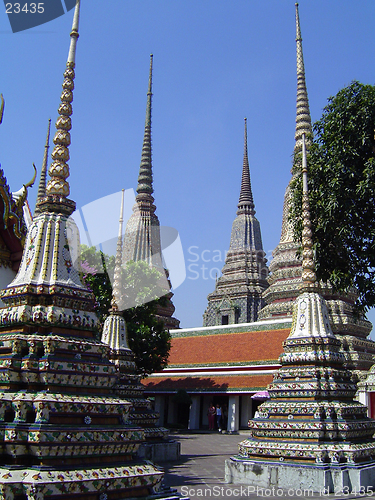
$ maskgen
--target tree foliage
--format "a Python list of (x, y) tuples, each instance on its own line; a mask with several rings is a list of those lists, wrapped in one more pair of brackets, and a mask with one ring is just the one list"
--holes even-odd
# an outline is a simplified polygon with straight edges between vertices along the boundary
[[(347, 87), (339, 91), (336, 96), (330, 97), (320, 120), (314, 124), (314, 137), (307, 156), (309, 183), (309, 193), (316, 264), (317, 278), (326, 282), (330, 282), (336, 291), (344, 292), (355, 286), (359, 294), (358, 305), (362, 310), (375, 305), (375, 218), (374, 214), (375, 200), (375, 86), (365, 85), (355, 81)], [(301, 176), (297, 175), (292, 185), (293, 200), (291, 214), (297, 239), (301, 237), (301, 201), (302, 195)], [(299, 165), (299, 159), (295, 158), (295, 165)]]
[(95, 247), (88, 247), (85, 245), (81, 245), (81, 277), (86, 286), (92, 291), (95, 297), (95, 311), (99, 319), (102, 328), (106, 317), (111, 306), (112, 292), (111, 275), (113, 278), (115, 262), (115, 257), (106, 255), (102, 252), (98, 252)]
[[(161, 273), (144, 262), (128, 262), (122, 270), (121, 277), (121, 294), (123, 299), (120, 303), (120, 309), (126, 322), (129, 346), (134, 354), (138, 372), (144, 376), (164, 368), (167, 364), (171, 341), (171, 337), (163, 322), (156, 317), (157, 307), (165, 305), (167, 291), (161, 288), (162, 277)], [(96, 299), (95, 310), (103, 326), (111, 306), (112, 294), (112, 287), (115, 263), (114, 257), (109, 257), (93, 248), (89, 248), (82, 245), (82, 278), (86, 285), (94, 294)], [(121, 307), (121, 303), (125, 304), (125, 308)], [(126, 307), (127, 303), (132, 307)]]

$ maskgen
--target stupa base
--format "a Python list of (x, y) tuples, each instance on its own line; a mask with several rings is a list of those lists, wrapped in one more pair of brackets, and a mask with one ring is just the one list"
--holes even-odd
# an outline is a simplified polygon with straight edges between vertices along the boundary
[(275, 488), (290, 490), (315, 492), (325, 496), (330, 493), (339, 494), (355, 493), (360, 494), (372, 494), (375, 483), (375, 461), (364, 464), (323, 464), (281, 463), (266, 461), (245, 460), (239, 457), (231, 457), (225, 464), (225, 481), (229, 483), (249, 485), (264, 489)]
[(98, 468), (74, 469), (64, 469), (60, 470), (43, 468), (26, 468), (16, 467), (10, 468), (0, 467), (0, 499), (12, 500), (18, 498), (26, 498), (30, 500), (60, 499), (95, 500), (109, 500), (135, 496), (144, 498), (149, 497), (156, 493), (156, 498), (163, 495), (157, 494), (161, 487), (163, 476), (163, 471), (149, 462), (133, 463), (129, 465)]

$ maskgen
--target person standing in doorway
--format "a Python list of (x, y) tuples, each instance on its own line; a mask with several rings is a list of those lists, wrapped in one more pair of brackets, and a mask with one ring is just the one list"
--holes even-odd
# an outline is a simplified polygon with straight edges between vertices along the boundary
[(207, 414), (208, 416), (209, 430), (214, 430), (215, 422), (216, 409), (213, 403), (211, 401)]
[(217, 425), (219, 433), (223, 432), (222, 431), (222, 412), (221, 407), (218, 403), (216, 406), (216, 417)]

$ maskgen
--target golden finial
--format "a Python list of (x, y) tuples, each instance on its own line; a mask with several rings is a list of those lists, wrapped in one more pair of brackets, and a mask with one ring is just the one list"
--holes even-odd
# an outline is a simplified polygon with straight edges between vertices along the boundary
[(69, 52), (66, 67), (64, 74), (63, 90), (61, 96), (61, 103), (58, 110), (59, 116), (56, 122), (56, 133), (53, 141), (55, 145), (54, 149), (51, 155), (53, 160), (49, 170), (50, 179), (47, 185), (46, 192), (47, 196), (53, 196), (56, 200), (61, 200), (67, 197), (70, 193), (69, 183), (65, 180), (69, 177), (69, 167), (67, 163), (70, 157), (69, 152), (69, 148), (71, 141), (70, 137), (72, 108), (73, 95), (75, 72), (74, 73), (75, 62), (76, 46), (79, 35), (78, 33), (79, 19), (80, 0), (77, 0), (75, 10), (73, 21), (72, 30), (70, 34), (71, 40)]

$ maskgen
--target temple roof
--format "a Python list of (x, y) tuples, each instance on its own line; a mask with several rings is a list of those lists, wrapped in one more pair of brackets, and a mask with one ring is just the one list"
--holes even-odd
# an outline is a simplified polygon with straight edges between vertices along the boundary
[(217, 392), (221, 393), (238, 392), (254, 392), (265, 389), (272, 380), (273, 375), (279, 367), (279, 357), (283, 350), (283, 343), (287, 338), (290, 332), (290, 322), (276, 322), (270, 323), (255, 323), (214, 327), (207, 327), (176, 330), (172, 331), (171, 347), (167, 368), (160, 372), (153, 374), (142, 382), (149, 393), (166, 392), (180, 389), (184, 389), (190, 392)]
[(198, 377), (181, 377), (155, 376), (142, 380), (142, 384), (146, 387), (146, 392), (164, 392), (175, 391), (180, 389), (184, 389), (190, 392), (238, 392), (251, 390), (251, 392), (256, 392), (265, 388), (272, 382), (273, 374), (267, 375), (249, 375), (235, 376), (237, 375), (222, 376), (210, 375)]
[(205, 365), (225, 363), (247, 363), (277, 361), (278, 357), (282, 351), (282, 343), (289, 335), (290, 329), (286, 328), (274, 330), (271, 327), (269, 330), (259, 331), (249, 331), (233, 333), (225, 333), (209, 335), (180, 337), (171, 339), (171, 349), (168, 362), (168, 367), (185, 365)]

